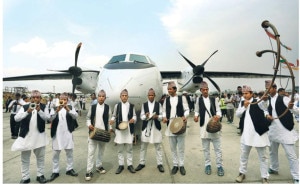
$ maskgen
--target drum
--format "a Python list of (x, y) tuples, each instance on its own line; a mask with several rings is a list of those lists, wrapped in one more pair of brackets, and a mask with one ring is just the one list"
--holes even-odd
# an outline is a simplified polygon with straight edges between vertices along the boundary
[(222, 125), (219, 120), (213, 117), (209, 120), (209, 121), (206, 128), (206, 131), (210, 133), (215, 133), (221, 130), (222, 126)]
[(93, 128), (95, 129), (91, 132), (90, 133), (89, 138), (90, 136), (90, 140), (91, 139), (104, 142), (109, 142), (110, 140), (110, 133), (108, 131), (101, 129), (97, 128)]
[(178, 118), (174, 118), (170, 125), (170, 130), (173, 134), (178, 135), (183, 134), (186, 130), (186, 126), (181, 117), (176, 117)]
[(121, 122), (119, 125), (119, 129), (122, 130), (126, 130), (128, 127), (128, 122)]

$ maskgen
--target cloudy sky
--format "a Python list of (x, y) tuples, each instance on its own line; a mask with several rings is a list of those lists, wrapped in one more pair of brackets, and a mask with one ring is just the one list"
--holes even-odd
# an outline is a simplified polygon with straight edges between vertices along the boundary
[[(179, 51), (196, 64), (201, 64), (216, 50), (220, 50), (209, 61), (205, 66), (207, 71), (234, 71), (264, 73), (273, 74), (273, 55), (267, 54), (260, 58), (255, 55), (256, 51), (260, 50), (276, 48), (276, 42), (270, 41), (261, 25), (262, 21), (269, 20), (278, 30), (282, 43), (292, 48), (291, 52), (283, 48), (281, 55), (294, 64), (299, 57), (299, 0), (279, 0), (173, 0), (82, 0), (3, 0), (3, 44), (3, 77), (33, 74), (50, 73), (47, 69), (66, 69), (74, 64), (74, 55), (76, 47), (79, 42), (83, 43), (79, 56), (78, 66), (101, 70), (101, 66), (105, 63), (114, 55), (130, 52), (148, 55), (157, 64), (161, 71), (180, 70), (190, 67), (177, 52)], [(27, 81), (25, 82), (3, 82), (3, 87), (26, 86), (30, 89), (38, 89), (42, 91), (57, 91), (55, 92), (71, 91), (71, 81)], [(214, 79), (222, 89), (235, 89), (237, 85), (250, 84), (256, 89), (263, 88), (263, 79)], [(278, 78), (276, 82), (289, 88), (292, 84)], [(279, 73), (288, 74), (288, 69), (281, 69)], [(298, 71), (295, 71), (297, 85), (299, 77)]]

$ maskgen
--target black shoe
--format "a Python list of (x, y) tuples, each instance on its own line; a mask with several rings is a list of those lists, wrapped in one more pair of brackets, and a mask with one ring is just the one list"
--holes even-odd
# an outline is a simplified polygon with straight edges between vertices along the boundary
[(69, 169), (66, 173), (66, 175), (74, 176), (78, 176), (78, 172), (77, 174), (72, 168), (70, 171)]
[(209, 165), (208, 164), (205, 168), (205, 173), (208, 175), (212, 174), (211, 173), (211, 166)]
[(186, 173), (186, 171), (183, 165), (182, 167), (181, 165), (180, 170), (181, 175), (185, 175)]
[(20, 182), (20, 184), (26, 184), (30, 183), (30, 178), (25, 180), (22, 179)]
[(120, 165), (115, 173), (118, 174), (119, 174), (124, 170), (124, 166), (122, 165)]
[(43, 176), (45, 175), (40, 175), (42, 176), (38, 176), (36, 179), (39, 183), (43, 184), (47, 182), (47, 179)]
[(93, 173), (91, 172), (87, 173), (86, 172), (85, 179), (87, 181), (88, 181), (92, 179), (93, 175)]
[(176, 174), (178, 170), (178, 167), (176, 166), (174, 166), (171, 172), (172, 175)]
[(52, 181), (58, 177), (59, 177), (59, 173), (52, 173), (51, 177), (50, 177), (49, 181)]
[(138, 171), (145, 167), (145, 165), (141, 164), (139, 164), (135, 170), (136, 171)]
[(157, 167), (160, 172), (164, 172), (164, 169), (162, 165), (161, 164), (157, 166)]
[(136, 173), (136, 172), (133, 167), (132, 165), (131, 165), (126, 168), (132, 173)]

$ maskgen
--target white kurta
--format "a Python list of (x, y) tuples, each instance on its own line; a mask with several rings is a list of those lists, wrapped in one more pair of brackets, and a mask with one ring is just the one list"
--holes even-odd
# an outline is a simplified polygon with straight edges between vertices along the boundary
[[(49, 144), (49, 140), (46, 134), (46, 132), (40, 133), (37, 127), (37, 113), (38, 115), (39, 113), (41, 118), (43, 119), (47, 119), (47, 115), (41, 110), (38, 113), (36, 109), (32, 111), (32, 116), (29, 125), (29, 131), (25, 137), (26, 138), (20, 137), (19, 136), (13, 144), (11, 148), (12, 151), (24, 151), (31, 150), (45, 146)], [(23, 107), (21, 107), (18, 113), (15, 117), (16, 120), (20, 121), (25, 118), (28, 115), (27, 110), (25, 113)]]
[[(244, 126), (243, 133), (241, 137), (241, 143), (245, 145), (256, 147), (263, 147), (270, 146), (270, 142), (268, 136), (268, 132), (267, 132), (262, 135), (260, 135), (256, 132), (249, 112), (250, 108), (252, 105), (249, 104), (249, 105), (246, 109), (243, 105), (242, 107), (240, 102), (238, 109), (236, 111), (236, 116), (240, 118), (246, 110), (244, 122)], [(264, 111), (264, 107), (263, 103), (265, 102), (262, 102), (258, 103), (258, 105), (262, 111)], [(253, 100), (253, 98), (252, 98), (248, 101), (252, 102)]]
[[(206, 131), (206, 128), (208, 123), (211, 118), (210, 117), (211, 114), (210, 109), (211, 105), (209, 97), (205, 98), (204, 96), (203, 99), (205, 106), (207, 110), (208, 111), (205, 111), (204, 125), (201, 127), (200, 128), (200, 136), (202, 139), (207, 138), (219, 138), (221, 135), (221, 131), (220, 131), (216, 133), (210, 133)], [(201, 98), (202, 97), (198, 97), (196, 101), (195, 108), (195, 115), (193, 116), (197, 117), (199, 114), (199, 98)], [(221, 117), (221, 111), (219, 105), (217, 101), (215, 101), (216, 112), (216, 116), (217, 115)], [(209, 111), (209, 115), (208, 113)]]
[[(68, 127), (66, 117), (66, 111), (65, 107), (58, 112), (59, 120), (56, 132), (56, 134), (53, 138), (52, 140), (53, 150), (72, 149), (74, 148), (73, 136), (71, 132), (68, 129)], [(70, 115), (74, 118), (73, 119), (77, 117), (78, 114), (77, 113), (74, 108), (73, 109), (69, 111)]]
[[(128, 125), (127, 129), (123, 130), (116, 129), (115, 132), (116, 135), (115, 138), (114, 142), (118, 144), (123, 144), (127, 143), (128, 144), (132, 144), (133, 140), (133, 134), (130, 133), (129, 123), (128, 116), (130, 106), (129, 102), (123, 103), (121, 101), (122, 111), (122, 118), (123, 122), (127, 122), (128, 124)], [(111, 120), (115, 120), (118, 113), (117, 112), (117, 105), (119, 104), (116, 104), (114, 108), (114, 110), (113, 115)], [(133, 115), (132, 119), (134, 119), (135, 121), (134, 125), (136, 123), (136, 117), (135, 108), (133, 108)]]
[[(98, 102), (96, 108), (95, 120), (94, 127), (105, 130), (105, 126), (103, 120), (104, 106), (104, 104), (100, 105)], [(92, 112), (91, 107), (89, 110), (86, 118), (87, 120), (86, 124), (88, 128), (91, 124), (91, 114)], [(111, 111), (109, 107), (109, 118), (111, 115)], [(109, 125), (109, 129), (111, 129), (111, 125)]]
[[(178, 97), (177, 95), (173, 97), (171, 95), (170, 98), (170, 102), (171, 106), (169, 122), (168, 127), (165, 131), (165, 135), (168, 136), (179, 136), (174, 134), (170, 131), (170, 126), (174, 118), (179, 117), (176, 114), (176, 109), (178, 102)], [(189, 107), (185, 96), (182, 96), (182, 100), (184, 112), (184, 116), (187, 118), (189, 115)], [(166, 117), (166, 98), (163, 105), (163, 117)], [(180, 135), (181, 136), (182, 136), (186, 135), (187, 131), (186, 132)]]
[[(282, 124), (279, 119), (274, 119), (269, 127), (269, 137), (270, 141), (287, 144), (295, 144), (295, 143), (299, 138), (298, 134), (294, 129), (290, 131), (285, 128)], [(271, 97), (271, 104), (273, 108), (272, 111), (272, 116), (273, 118), (277, 118), (278, 116), (275, 109), (275, 103), (277, 99), (278, 95), (277, 93), (275, 96)], [(283, 100), (285, 105), (288, 106), (288, 104), (290, 100), (288, 97), (284, 97)]]
[[(147, 124), (146, 128), (142, 131), (141, 137), (141, 141), (143, 142), (154, 143), (161, 143), (162, 139), (162, 135), (161, 131), (156, 128), (155, 123), (153, 119), (150, 119)], [(155, 101), (152, 102), (148, 101), (148, 103), (150, 118), (153, 114), (154, 107), (155, 105)], [(159, 112), (155, 112), (155, 114), (159, 116), (157, 121), (161, 121), (162, 119), (162, 108), (160, 104), (159, 105)], [(142, 121), (146, 120), (146, 117), (144, 107), (142, 104), (141, 114), (140, 117)]]

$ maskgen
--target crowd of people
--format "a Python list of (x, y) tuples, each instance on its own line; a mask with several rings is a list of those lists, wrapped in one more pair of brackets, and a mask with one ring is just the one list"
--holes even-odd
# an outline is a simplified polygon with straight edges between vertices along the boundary
[[(129, 93), (127, 89), (123, 89), (120, 93), (120, 101), (112, 107), (105, 103), (106, 97), (105, 89), (91, 95), (92, 102), (86, 117), (86, 125), (90, 133), (98, 134), (102, 137), (103, 133), (115, 133), (114, 143), (117, 147), (117, 157), (118, 167), (115, 174), (120, 174), (125, 168), (125, 164), (129, 173), (135, 173), (146, 167), (147, 148), (149, 143), (154, 145), (158, 172), (164, 173), (162, 142), (162, 126), (165, 125), (165, 135), (168, 139), (171, 152), (172, 169), (170, 174), (174, 175), (179, 171), (182, 176), (186, 175), (185, 165), (185, 141), (188, 116), (193, 112), (193, 121), (199, 124), (204, 160), (204, 173), (210, 176), (213, 167), (210, 156), (210, 142), (213, 146), (215, 155), (217, 175), (224, 176), (225, 172), (223, 165), (222, 138), (221, 131), (212, 132), (207, 129), (208, 125), (213, 123), (220, 124), (226, 116), (228, 124), (232, 124), (235, 115), (239, 118), (240, 150), (240, 166), (238, 170), (238, 175), (235, 181), (241, 183), (246, 178), (248, 158), (251, 148), (255, 147), (258, 154), (262, 183), (269, 183), (269, 174), (278, 174), (279, 169), (278, 154), (279, 144), (283, 147), (290, 165), (290, 170), (294, 183), (299, 183), (299, 163), (295, 148), (295, 144), (298, 139), (298, 134), (294, 129), (294, 120), (299, 115), (298, 96), (295, 96), (295, 102), (290, 102), (290, 98), (278, 88), (274, 82), (271, 87), (271, 81), (265, 81), (265, 87), (269, 92), (268, 96), (263, 96), (264, 92), (255, 93), (249, 85), (238, 86), (236, 94), (223, 94), (219, 97), (210, 95), (208, 85), (205, 81), (201, 82), (200, 87), (201, 96), (191, 97), (185, 93), (178, 96), (176, 82), (170, 81), (167, 86), (168, 94), (159, 101), (155, 101), (156, 92), (153, 88), (148, 89), (147, 101), (142, 104), (140, 115), (136, 114), (135, 105), (128, 101)], [(37, 90), (32, 90), (30, 98), (16, 93), (15, 100), (11, 100), (6, 109), (10, 112), (11, 139), (16, 139), (10, 150), (21, 152), (21, 171), (22, 177), (20, 183), (30, 183), (30, 158), (32, 150), (36, 157), (37, 173), (36, 181), (43, 183), (54, 180), (60, 176), (60, 154), (63, 149), (66, 154), (66, 175), (79, 176), (74, 169), (73, 151), (74, 147), (73, 132), (78, 126), (77, 117), (82, 115), (82, 110), (85, 110), (85, 98), (81, 97), (77, 98), (76, 94), (59, 93), (54, 96), (50, 95), (46, 104), (41, 102), (41, 93)], [(106, 141), (98, 138), (88, 137), (87, 154), (87, 163), (85, 181), (93, 179), (94, 165), (96, 171), (102, 174), (106, 173), (103, 163), (103, 158), (106, 145)], [(48, 180), (44, 175), (45, 148), (50, 142), (44, 129), (47, 123), (51, 124), (50, 136), (52, 141), (52, 174)], [(142, 121), (140, 156), (138, 167), (133, 168), (133, 140), (138, 116)], [(181, 125), (179, 131), (174, 129), (177, 125)], [(270, 152), (269, 158), (266, 154), (268, 147)], [(267, 164), (270, 158), (270, 165)]]

